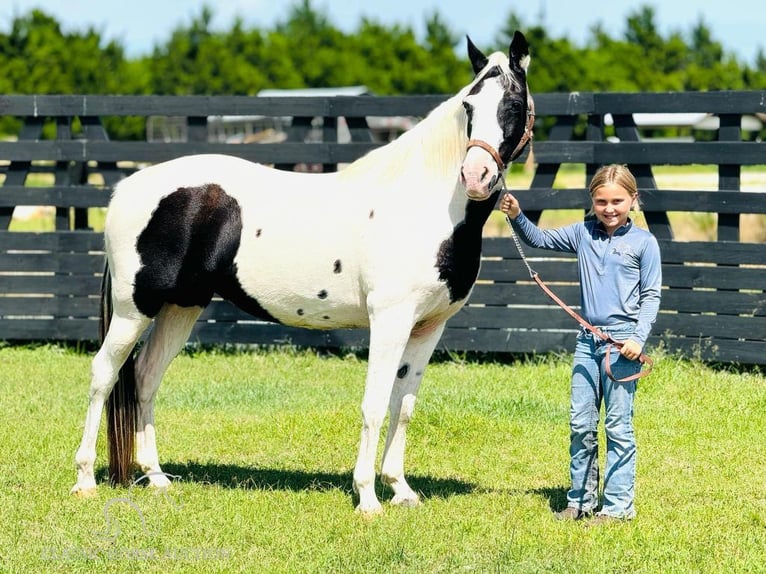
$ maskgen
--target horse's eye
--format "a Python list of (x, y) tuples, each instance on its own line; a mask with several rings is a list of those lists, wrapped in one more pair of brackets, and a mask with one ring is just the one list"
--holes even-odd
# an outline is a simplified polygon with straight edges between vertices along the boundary
[(465, 101), (463, 101), (463, 106), (466, 112), (469, 116), (471, 115), (473, 111), (473, 107), (469, 102)]

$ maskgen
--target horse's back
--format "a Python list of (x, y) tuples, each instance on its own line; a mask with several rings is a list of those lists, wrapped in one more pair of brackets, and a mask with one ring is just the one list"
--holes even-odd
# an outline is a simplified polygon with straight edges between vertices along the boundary
[(147, 167), (139, 170), (117, 184), (112, 200), (113, 204), (122, 200), (133, 203), (139, 200), (151, 202), (182, 187), (194, 187), (207, 183), (228, 184), (229, 187), (236, 186), (242, 181), (257, 180), (264, 177), (271, 172), (279, 172), (270, 167), (234, 156), (218, 154), (202, 154), (181, 157)]
[[(328, 328), (367, 322), (363, 299), (359, 290), (358, 227), (342, 213), (349, 205), (337, 200), (338, 187), (333, 174), (300, 174), (284, 172), (228, 155), (198, 155), (176, 159), (138, 171), (118, 184), (108, 210), (105, 234), (115, 290), (122, 298), (130, 298), (141, 313), (154, 317), (164, 303), (205, 307), (215, 291), (257, 316), (286, 323)], [(327, 314), (325, 298), (333, 297), (334, 313)]]
[[(182, 157), (148, 167), (136, 172), (117, 184), (109, 205), (105, 226), (106, 239), (136, 236), (144, 228), (163, 199), (181, 190), (200, 189), (213, 185), (240, 205), (257, 203), (262, 214), (264, 211), (283, 213), (301, 196), (310, 198), (317, 195), (307, 193), (312, 184), (307, 175), (281, 171), (265, 165), (252, 162), (234, 156), (211, 154), (202, 154)], [(315, 178), (313, 185), (319, 184), (323, 178)]]

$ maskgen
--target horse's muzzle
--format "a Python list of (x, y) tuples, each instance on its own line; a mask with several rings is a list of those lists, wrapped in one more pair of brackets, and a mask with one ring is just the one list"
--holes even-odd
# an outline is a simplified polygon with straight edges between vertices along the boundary
[(482, 201), (487, 200), (491, 196), (502, 176), (499, 172), (490, 176), (490, 170), (485, 167), (480, 176), (470, 173), (466, 175), (465, 170), (461, 169), (460, 178), (460, 182), (463, 186), (467, 197), (472, 200), (477, 201)]

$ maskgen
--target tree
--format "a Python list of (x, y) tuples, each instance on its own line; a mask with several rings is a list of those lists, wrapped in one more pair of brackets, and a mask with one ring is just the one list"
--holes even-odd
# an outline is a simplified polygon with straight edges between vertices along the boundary
[(430, 55), (432, 63), (429, 67), (430, 72), (427, 84), (431, 86), (431, 93), (453, 93), (470, 80), (471, 73), (463, 58), (457, 58), (456, 48), (463, 54), (467, 53), (466, 41), (455, 35), (443, 20), (439, 12), (435, 10), (426, 22), (426, 47)]
[(0, 34), (0, 68), (3, 72), (0, 76), (0, 93), (30, 94), (35, 93), (49, 94), (56, 93), (124, 93), (131, 88), (123, 83), (126, 64), (122, 47), (115, 42), (104, 43), (99, 33), (91, 27), (82, 32), (64, 33), (56, 20), (39, 10), (32, 10), (28, 15), (14, 18), (9, 34)]
[[(338, 30), (324, 12), (316, 9), (312, 0), (295, 0), (286, 13), (286, 18), (269, 30), (247, 27), (240, 17), (226, 31), (213, 28), (214, 10), (206, 5), (189, 23), (178, 26), (150, 55), (127, 61), (119, 42), (104, 42), (97, 29), (65, 32), (54, 18), (37, 9), (13, 19), (7, 33), (0, 32), (0, 93), (226, 94), (253, 95), (265, 88), (325, 87), (363, 84), (380, 95), (453, 93), (471, 78), (462, 38), (456, 36), (436, 9), (425, 18), (426, 38), (418, 39), (411, 28), (399, 25), (385, 25), (373, 19), (362, 19), (353, 34)], [(501, 26), (492, 45), (481, 49), (507, 51), (513, 32), (521, 29), (529, 41), (531, 56), (530, 86), (534, 92), (706, 90), (713, 89), (764, 89), (766, 85), (766, 57), (761, 49), (752, 68), (741, 64), (715, 39), (712, 29), (700, 18), (686, 35), (677, 29), (663, 36), (656, 23), (654, 7), (643, 5), (628, 15), (624, 33), (616, 37), (596, 24), (584, 46), (577, 45), (566, 36), (551, 36), (545, 26), (545, 13), (541, 11), (538, 22), (528, 26), (511, 11)]]
[(645, 56), (661, 53), (664, 46), (664, 42), (657, 29), (655, 21), (655, 11), (653, 7), (645, 5), (629, 15), (627, 21), (627, 29), (625, 35), (626, 41), (639, 46)]
[(723, 60), (724, 52), (720, 43), (713, 40), (713, 36), (711, 31), (701, 17), (691, 31), (691, 36), (690, 51), (693, 62), (703, 66), (712, 67)]
[(230, 33), (216, 33), (212, 28), (213, 11), (205, 5), (198, 16), (192, 19), (188, 27), (180, 26), (173, 31), (169, 40), (165, 45), (155, 47), (152, 56), (143, 60), (150, 72), (152, 92), (156, 94), (182, 95), (187, 94), (207, 95), (228, 93), (237, 94), (248, 93), (251, 88), (257, 90), (259, 82), (256, 71), (244, 79), (239, 69), (262, 43), (258, 34), (248, 34), (244, 32), (241, 22), (236, 22)]

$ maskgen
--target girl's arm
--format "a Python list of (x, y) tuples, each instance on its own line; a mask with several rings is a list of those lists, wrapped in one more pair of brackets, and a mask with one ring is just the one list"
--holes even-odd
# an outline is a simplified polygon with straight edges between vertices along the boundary
[(524, 215), (517, 199), (511, 193), (505, 193), (498, 208), (509, 217), (514, 230), (526, 244), (534, 247), (572, 253), (576, 252), (578, 241), (577, 231), (582, 225), (576, 224), (553, 230), (541, 230)]
[(650, 334), (652, 326), (655, 321), (660, 307), (662, 276), (660, 251), (656, 238), (651, 236), (641, 257), (640, 262), (639, 301), (639, 312), (634, 339), (643, 347)]

